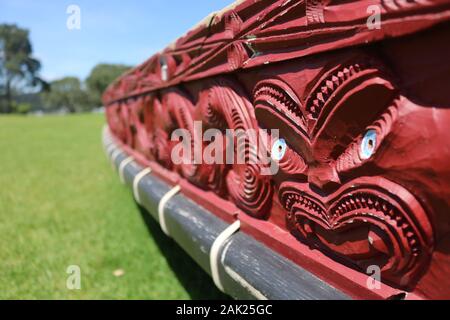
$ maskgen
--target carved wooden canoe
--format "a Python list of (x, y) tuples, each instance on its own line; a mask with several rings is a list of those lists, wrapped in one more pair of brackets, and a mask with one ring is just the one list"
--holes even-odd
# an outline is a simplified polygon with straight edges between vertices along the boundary
[[(403, 298), (426, 299), (450, 298), (450, 62), (450, 1), (439, 0), (283, 1), (240, 1), (210, 16), (170, 46), (113, 82), (103, 95), (108, 126), (104, 134), (104, 144), (122, 179), (132, 187), (138, 201), (153, 214), (167, 234), (172, 237), (211, 275), (217, 286), (235, 297), (285, 299)], [(215, 151), (229, 148), (244, 155), (244, 162), (236, 161), (236, 154), (228, 161), (207, 162), (195, 157), (214, 145)], [(174, 161), (174, 152), (181, 142), (173, 136), (180, 128), (199, 141), (188, 144), (189, 154), (180, 161)], [(241, 148), (237, 148), (226, 134), (230, 130), (259, 132), (256, 136), (246, 136)], [(214, 133), (214, 139), (204, 139), (208, 130)], [(266, 174), (273, 164), (278, 169)]]

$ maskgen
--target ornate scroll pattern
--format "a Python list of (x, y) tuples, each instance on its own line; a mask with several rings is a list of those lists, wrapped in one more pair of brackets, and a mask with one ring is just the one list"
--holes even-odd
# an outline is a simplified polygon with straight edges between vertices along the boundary
[[(286, 227), (299, 239), (328, 254), (341, 257), (350, 265), (363, 270), (370, 265), (379, 265), (384, 279), (399, 286), (406, 286), (414, 282), (429, 259), (432, 249), (432, 229), (424, 209), (411, 193), (400, 185), (381, 177), (371, 176), (353, 178), (352, 173), (360, 167), (371, 163), (372, 159), (361, 156), (361, 145), (365, 132), (372, 130), (376, 133), (377, 140), (371, 152), (376, 153), (385, 137), (389, 135), (398, 117), (399, 100), (395, 98), (396, 91), (391, 83), (383, 77), (382, 67), (354, 62), (324, 71), (302, 101), (288, 85), (278, 78), (259, 81), (253, 90), (254, 107), (245, 97), (243, 90), (234, 82), (225, 78), (219, 78), (205, 83), (197, 93), (198, 101), (194, 104), (188, 94), (179, 89), (165, 90), (144, 100), (135, 100), (108, 108), (107, 115), (113, 132), (127, 144), (136, 149), (149, 149), (153, 158), (168, 169), (174, 169), (191, 182), (203, 188), (212, 190), (224, 197), (228, 197), (247, 214), (264, 219), (270, 211), (274, 184), (278, 190), (279, 201), (286, 212)], [(234, 142), (236, 158), (240, 155), (248, 161), (243, 164), (216, 164), (212, 165), (194, 164), (194, 158), (177, 166), (172, 163), (170, 156), (173, 145), (169, 135), (177, 128), (185, 129), (193, 136), (199, 133), (194, 130), (194, 120), (201, 120), (205, 130), (213, 128), (225, 133), (226, 129), (245, 130), (258, 128), (257, 119), (267, 127), (280, 128), (281, 134), (288, 142), (284, 155), (279, 161), (280, 173), (273, 177), (261, 175), (261, 158), (267, 149), (255, 151), (251, 146), (259, 143), (250, 136), (241, 150), (237, 148), (237, 141), (230, 141), (225, 137), (223, 142), (224, 152), (227, 144)], [(348, 132), (341, 132), (344, 127), (334, 128), (348, 112), (359, 114), (358, 127), (349, 126)], [(382, 98), (364, 111), (356, 105), (363, 97), (370, 98), (374, 92)], [(333, 175), (338, 177), (331, 188), (316, 181), (319, 170), (326, 180)], [(334, 142), (330, 144), (330, 136), (335, 136)], [(202, 148), (208, 145), (202, 141)], [(194, 147), (191, 143), (191, 147), (193, 157)]]
[(129, 103), (129, 117), (130, 121), (129, 123), (130, 129), (129, 131), (131, 135), (129, 142), (130, 147), (131, 147), (147, 157), (150, 155), (150, 147), (151, 149), (150, 137), (148, 133), (145, 128), (145, 116), (144, 112), (146, 103), (148, 104), (149, 97), (142, 96), (135, 99)]
[(122, 103), (118, 103), (116, 111), (118, 113), (113, 117), (117, 117), (117, 131), (119, 135), (124, 142), (126, 144), (130, 146), (131, 146), (132, 142), (132, 123), (129, 114), (129, 109), (130, 107), (128, 103), (120, 102)]
[[(245, 143), (238, 143), (239, 137), (233, 141), (235, 158), (226, 177), (226, 184), (230, 196), (238, 206), (251, 215), (262, 218), (267, 216), (270, 209), (272, 194), (272, 186), (270, 177), (262, 175), (262, 157), (267, 150), (252, 147), (258, 145), (258, 136), (246, 135), (242, 136), (246, 138)], [(206, 94), (203, 95), (203, 99), (200, 103), (203, 119), (207, 127), (218, 128), (224, 132), (227, 129), (234, 129), (237, 135), (252, 129), (258, 135), (256, 120), (251, 103), (246, 99), (241, 89), (231, 82), (224, 79), (220, 79), (211, 83), (206, 90)], [(239, 164), (238, 158), (245, 159), (245, 163)], [(231, 141), (225, 141), (225, 145)]]
[[(118, 104), (107, 109), (107, 116), (113, 132), (122, 142), (142, 153), (152, 160), (156, 161), (167, 169), (176, 171), (192, 183), (204, 189), (212, 190), (223, 197), (228, 197), (240, 208), (250, 215), (260, 218), (267, 218), (270, 211), (273, 192), (271, 177), (262, 175), (263, 164), (262, 157), (268, 155), (265, 147), (259, 140), (258, 127), (252, 106), (240, 87), (231, 80), (221, 78), (208, 83), (197, 93), (198, 101), (195, 105), (186, 92), (177, 88), (164, 90), (159, 93)], [(202, 150), (209, 145), (201, 139), (206, 129), (218, 129), (222, 134), (223, 155), (227, 155), (226, 147), (231, 144), (234, 153), (229, 165), (224, 157), (222, 163), (207, 164), (202, 160), (197, 163), (194, 158), (195, 152), (194, 141), (200, 142)], [(173, 141), (171, 136), (175, 129), (185, 129), (190, 135), (192, 139), (189, 143), (190, 152), (182, 162), (175, 164), (171, 158), (173, 149), (177, 141)], [(203, 132), (194, 129), (194, 121), (202, 121)], [(226, 133), (226, 129), (233, 129), (235, 135), (231, 141)], [(247, 134), (250, 129), (257, 135)], [(259, 148), (253, 148), (259, 144)]]
[(320, 113), (323, 109), (329, 98), (341, 86), (348, 80), (352, 77), (360, 74), (364, 70), (358, 62), (353, 64), (339, 68), (328, 74), (318, 83), (313, 91), (310, 96), (307, 102), (307, 110), (310, 115), (312, 119), (317, 119)]
[(309, 24), (314, 24), (323, 23), (325, 22), (324, 17), (323, 11), (326, 6), (332, 1), (329, 0), (307, 0), (306, 3), (306, 15), (308, 23)]
[[(182, 92), (178, 89), (171, 89), (162, 92), (162, 106), (164, 107), (170, 121), (166, 127), (166, 133), (169, 138), (173, 131), (178, 128), (187, 130), (193, 139), (195, 134), (194, 129), (194, 121), (192, 115), (194, 106), (187, 96), (187, 95)], [(187, 142), (191, 151), (188, 155), (183, 155), (184, 157), (188, 156), (190, 158), (185, 158), (182, 163), (177, 166), (177, 168), (183, 176), (190, 181), (195, 183), (197, 182), (196, 177), (198, 174), (198, 165), (194, 165), (193, 140)]]
[[(421, 137), (410, 132), (410, 118), (418, 117), (433, 126), (434, 116), (425, 108), (420, 108), (401, 93), (384, 64), (364, 51), (353, 50), (350, 54), (337, 54), (326, 62), (310, 59), (303, 64), (307, 67), (302, 69), (295, 64), (289, 65), (285, 74), (270, 71), (252, 74), (248, 77), (217, 77), (121, 100), (108, 106), (106, 113), (112, 132), (127, 145), (169, 170), (176, 171), (190, 182), (205, 190), (211, 190), (221, 197), (229, 200), (247, 214), (260, 219), (269, 219), (271, 214), (277, 215), (273, 220), (284, 227), (302, 242), (353, 268), (363, 271), (370, 265), (380, 266), (382, 280), (397, 287), (412, 288), (427, 269), (434, 247), (435, 228), (431, 225), (434, 207), (429, 206), (420, 186), (414, 185), (424, 173), (430, 176), (426, 167), (420, 166), (409, 175), (406, 171), (411, 164), (404, 165), (397, 155), (388, 155), (394, 151), (424, 163), (427, 157), (419, 152), (411, 152), (409, 136)], [(226, 147), (233, 143), (234, 157), (231, 163), (214, 164), (198, 163), (193, 160), (195, 145), (190, 143), (190, 157), (185, 163), (174, 164), (171, 155), (176, 142), (171, 140), (172, 133), (179, 128), (187, 130), (194, 139), (200, 141), (202, 150), (212, 145), (213, 141), (204, 141), (198, 135), (209, 129), (215, 129), (222, 133), (222, 152), (227, 155)], [(245, 144), (240, 144), (226, 136), (226, 130), (246, 131), (260, 128), (280, 130), (280, 139), (269, 136), (267, 145), (255, 150), (252, 146), (261, 145), (256, 136), (245, 136)], [(263, 176), (263, 158), (273, 152), (275, 143), (283, 150), (277, 159), (280, 171), (272, 176)], [(203, 132), (196, 132), (194, 121), (201, 121)], [(435, 150), (432, 159), (441, 159), (440, 152)], [(174, 72), (169, 65), (169, 77)], [(429, 133), (428, 142), (435, 137)], [(246, 160), (241, 165), (237, 158)], [(132, 88), (140, 84), (129, 83)]]
[(430, 0), (382, 0), (381, 3), (384, 8), (388, 11), (398, 11), (404, 9), (410, 9), (419, 7), (428, 4), (430, 4)]
[[(290, 59), (303, 57), (316, 53), (325, 52), (407, 34), (417, 31), (450, 19), (450, 3), (446, 0), (350, 0), (342, 1), (320, 0), (277, 0), (275, 1), (243, 1), (226, 11), (214, 15), (204, 21), (164, 50), (123, 76), (110, 86), (104, 97), (108, 104), (127, 97), (131, 94), (135, 95), (188, 81), (222, 74), (228, 71), (265, 65), (269, 61), (285, 61)], [(380, 8), (381, 19), (385, 27), (374, 30), (365, 27), (368, 16), (367, 8), (374, 5)], [(349, 30), (358, 30), (358, 32), (349, 32)]]
[(154, 138), (153, 143), (152, 154), (155, 160), (160, 164), (170, 170), (173, 166), (171, 159), (171, 154), (170, 135), (169, 130), (172, 122), (168, 114), (164, 108), (159, 98), (155, 97), (153, 100), (153, 103), (151, 107), (151, 118), (146, 121), (151, 122), (148, 126), (152, 131), (152, 135)]
[[(241, 1), (231, 8), (214, 15), (168, 47), (121, 77), (107, 88), (103, 98), (109, 125), (115, 137), (158, 166), (152, 166), (161, 177), (172, 171), (201, 189), (211, 191), (230, 203), (225, 211), (234, 211), (234, 206), (239, 207), (243, 213), (267, 222), (258, 223), (250, 217), (245, 217), (249, 233), (267, 241), (273, 239), (274, 225), (289, 232), (278, 233), (274, 248), (288, 257), (311, 248), (322, 252), (337, 262), (365, 272), (370, 264), (382, 269), (381, 280), (397, 288), (410, 289), (420, 296), (449, 298), (447, 274), (450, 269), (449, 239), (450, 229), (450, 150), (444, 142), (449, 140), (450, 96), (444, 89), (448, 86), (447, 65), (439, 63), (449, 48), (443, 40), (449, 31), (450, 0), (403, 1), (392, 0), (304, 1), (259, 1)], [(178, 142), (170, 140), (173, 131), (181, 127), (197, 138), (193, 121), (201, 121), (203, 131), (216, 128), (223, 134), (229, 129), (279, 129), (280, 136), (268, 134), (267, 143), (257, 153), (252, 147), (258, 143), (254, 137), (247, 138), (242, 149), (234, 149), (236, 155), (243, 155), (247, 163), (220, 164), (192, 163), (193, 152), (186, 159), (189, 163), (174, 164), (171, 156)], [(383, 26), (380, 30), (367, 28), (368, 6), (378, 5)], [(267, 167), (259, 161), (268, 155), (278, 163), (279, 171), (270, 177), (261, 174)], [(194, 188), (212, 210), (225, 203), (209, 193)], [(199, 141), (203, 150), (212, 150), (216, 140)], [(235, 140), (220, 136), (223, 151)], [(304, 244), (287, 248), (294, 236)], [(330, 261), (317, 259), (317, 266)], [(346, 276), (355, 275), (346, 269)], [(361, 285), (360, 277), (354, 282)]]
[[(357, 53), (330, 66), (314, 69), (303, 75), (309, 82), (300, 89), (278, 77), (267, 77), (256, 82), (251, 89), (253, 105), (242, 86), (233, 78), (219, 77), (198, 83), (188, 89), (180, 87), (162, 90), (141, 98), (116, 103), (107, 109), (107, 116), (113, 133), (125, 143), (142, 153), (148, 150), (148, 158), (156, 161), (169, 170), (173, 170), (200, 188), (210, 190), (231, 201), (246, 213), (256, 218), (267, 219), (272, 211), (273, 200), (284, 210), (287, 229), (301, 241), (352, 267), (364, 271), (372, 264), (380, 267), (383, 281), (404, 288), (413, 286), (429, 262), (433, 248), (433, 230), (425, 209), (413, 193), (400, 183), (386, 176), (378, 161), (395, 134), (405, 99), (401, 96), (382, 63), (364, 54)], [(173, 164), (171, 155), (175, 142), (171, 140), (171, 134), (178, 128), (185, 129), (205, 148), (214, 142), (204, 142), (199, 135), (212, 128), (221, 132), (223, 155), (228, 145), (233, 145), (234, 157), (231, 163), (215, 164), (195, 163), (194, 158), (195, 144), (189, 143), (190, 152), (187, 163)], [(280, 171), (273, 176), (263, 176), (263, 157), (270, 155), (271, 145), (256, 149), (259, 136), (245, 135), (245, 143), (240, 144), (226, 136), (226, 129), (234, 129), (237, 133), (260, 128), (279, 129), (281, 138), (286, 142), (282, 157), (277, 159)], [(194, 121), (201, 121), (203, 132), (195, 131)], [(269, 143), (276, 144), (275, 138), (268, 136)], [(245, 163), (238, 163), (237, 158), (245, 159)]]

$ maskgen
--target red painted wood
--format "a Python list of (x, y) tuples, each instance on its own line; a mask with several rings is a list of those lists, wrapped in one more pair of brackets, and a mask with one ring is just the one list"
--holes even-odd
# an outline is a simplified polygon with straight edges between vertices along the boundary
[[(243, 230), (326, 281), (356, 298), (387, 298), (406, 290), (411, 298), (450, 298), (450, 165), (450, 90), (449, 65), (450, 44), (447, 40), (450, 33), (450, 1), (243, 1), (190, 31), (171, 46), (123, 76), (110, 86), (104, 95), (108, 123), (113, 134), (128, 152), (170, 184), (181, 184), (184, 193), (229, 223), (238, 216), (243, 225)], [(176, 143), (169, 138), (175, 129), (182, 128), (194, 134), (194, 121), (201, 121), (204, 129), (278, 129), (287, 146), (283, 157), (278, 160), (280, 171), (274, 176), (261, 175), (265, 164), (174, 164), (170, 156)], [(381, 289), (368, 289), (366, 270), (370, 265), (380, 266), (382, 283)], [(371, 30), (366, 25), (368, 5), (379, 5), (381, 12), (381, 28)], [(275, 140), (269, 136), (265, 148), (250, 156), (257, 160), (270, 153)], [(249, 145), (256, 145), (256, 140), (249, 139)]]

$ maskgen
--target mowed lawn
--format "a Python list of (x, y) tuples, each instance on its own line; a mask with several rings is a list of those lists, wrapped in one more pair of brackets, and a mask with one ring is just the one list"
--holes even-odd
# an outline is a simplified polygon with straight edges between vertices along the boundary
[[(214, 286), (210, 279), (174, 242), (163, 235), (159, 228), (136, 204), (129, 189), (120, 183), (117, 175), (106, 158), (101, 145), (101, 130), (105, 121), (103, 115), (86, 114), (69, 116), (0, 116), (0, 299), (155, 299), (224, 298)], [(81, 290), (70, 290), (66, 287), (67, 269), (72, 264), (81, 268)]]

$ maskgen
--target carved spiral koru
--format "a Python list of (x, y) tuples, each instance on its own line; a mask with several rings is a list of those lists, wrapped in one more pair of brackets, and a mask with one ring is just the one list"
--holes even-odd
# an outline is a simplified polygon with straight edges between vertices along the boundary
[(151, 123), (147, 125), (148, 130), (151, 130), (153, 139), (152, 149), (151, 151), (153, 156), (156, 161), (164, 167), (168, 169), (172, 168), (173, 164), (171, 160), (171, 149), (169, 127), (170, 129), (171, 121), (168, 112), (164, 108), (159, 99), (155, 97), (152, 102), (151, 109)]
[[(249, 214), (262, 219), (268, 215), (271, 204), (272, 192), (272, 186), (270, 177), (262, 174), (262, 170), (264, 166), (262, 158), (267, 152), (260, 142), (260, 148), (253, 148), (258, 145), (257, 137), (247, 134), (245, 144), (234, 142), (234, 152), (235, 158), (231, 167), (226, 176), (226, 183), (228, 192), (235, 204)], [(224, 133), (226, 129), (234, 129), (235, 133), (242, 132), (252, 129), (257, 133), (258, 128), (251, 103), (246, 99), (244, 94), (240, 88), (230, 81), (224, 79), (220, 79), (210, 83), (200, 102), (201, 109), (204, 121), (207, 127), (221, 129)], [(241, 164), (237, 164), (237, 157), (245, 158), (245, 163)], [(226, 147), (227, 140), (224, 144)]]
[[(202, 154), (195, 155), (195, 152), (203, 150), (204, 144), (202, 140), (202, 136), (203, 132), (194, 129), (195, 112), (195, 108), (187, 94), (178, 89), (171, 89), (163, 92), (163, 105), (170, 118), (170, 124), (168, 129), (170, 134), (177, 129), (183, 129), (190, 133), (190, 141), (185, 141), (184, 143), (188, 144), (190, 151), (189, 158), (184, 159), (182, 163), (177, 166), (182, 176), (197, 186), (207, 189), (211, 188), (210, 180), (213, 169), (211, 165), (205, 164), (202, 158)], [(195, 142), (199, 144), (198, 149), (194, 147)], [(198, 159), (197, 163), (194, 159), (196, 155)]]
[(127, 128), (127, 118), (123, 118), (128, 114), (127, 110), (122, 110), (127, 107), (122, 103), (117, 102), (113, 105), (107, 109), (107, 115), (111, 130), (120, 141), (126, 143), (131, 139), (127, 136), (129, 131)]
[(151, 136), (146, 129), (145, 118), (145, 110), (147, 106), (148, 108), (149, 97), (139, 97), (132, 101), (129, 105), (129, 114), (131, 134), (131, 147), (139, 152), (145, 156), (150, 156), (151, 144), (150, 140)]
[(109, 127), (111, 131), (115, 136), (119, 138), (120, 136), (120, 127), (121, 125), (119, 113), (120, 107), (119, 103), (116, 102), (108, 107), (105, 111), (108, 122)]
[(163, 106), (170, 118), (170, 123), (168, 126), (168, 132), (169, 136), (175, 129), (182, 129), (187, 130), (191, 136), (190, 141), (184, 142), (189, 144), (190, 152), (190, 159), (184, 159), (183, 163), (179, 166), (182, 175), (188, 179), (192, 179), (197, 173), (197, 167), (194, 163), (193, 145), (194, 143), (194, 121), (192, 117), (193, 105), (189, 100), (187, 96), (177, 89), (171, 89), (162, 93), (162, 102)]
[(120, 125), (121, 136), (120, 137), (122, 142), (127, 145), (131, 147), (132, 147), (133, 139), (133, 127), (132, 120), (130, 114), (130, 107), (129, 103), (121, 103), (121, 105), (119, 111), (119, 116), (121, 124)]

